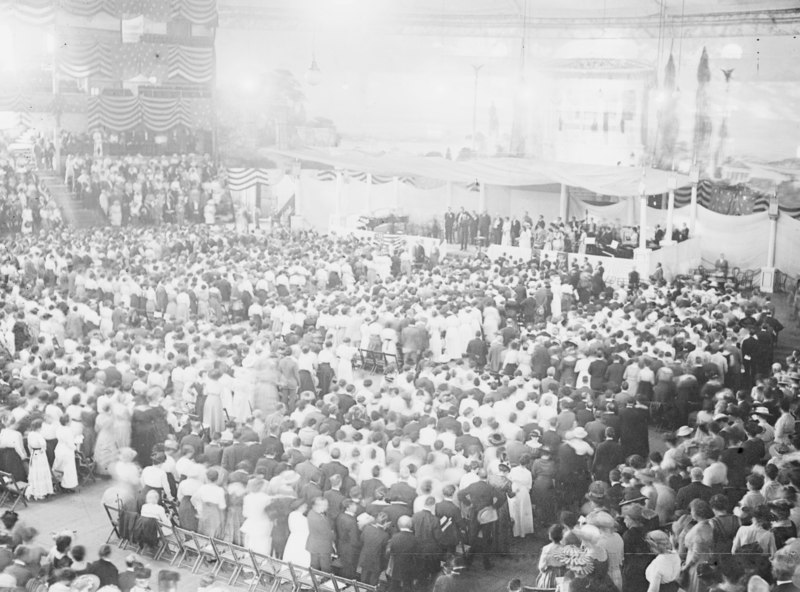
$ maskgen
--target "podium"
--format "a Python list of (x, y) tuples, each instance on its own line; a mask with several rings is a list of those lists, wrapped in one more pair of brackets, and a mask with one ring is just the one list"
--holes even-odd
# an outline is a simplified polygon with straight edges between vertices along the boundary
[(760, 290), (766, 293), (773, 293), (775, 290), (775, 286), (777, 275), (775, 267), (766, 267), (761, 269)]

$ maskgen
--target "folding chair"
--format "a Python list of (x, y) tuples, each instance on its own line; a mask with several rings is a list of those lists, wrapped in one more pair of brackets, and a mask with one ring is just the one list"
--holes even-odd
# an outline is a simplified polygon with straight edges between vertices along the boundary
[(253, 566), (257, 570), (256, 575), (251, 582), (248, 591), (253, 592), (260, 587), (271, 592), (276, 592), (282, 584), (290, 584), (294, 589), (294, 580), (292, 576), (291, 571), (287, 564), (279, 560), (248, 549)]
[(213, 539), (209, 536), (194, 532), (192, 532), (192, 543), (198, 551), (198, 558), (192, 569), (192, 573), (196, 574), (200, 572), (204, 562), (207, 561), (211, 563), (210, 568), (204, 573), (212, 573), (215, 569), (220, 560), (213, 543)]
[[(241, 560), (247, 554), (246, 550), (233, 544), (219, 539), (211, 538), (210, 542), (218, 559), (211, 573), (214, 577), (218, 577), (220, 573), (226, 566), (230, 566), (231, 570), (231, 575), (228, 581), (229, 586), (237, 578), (243, 567)], [(242, 550), (237, 552), (237, 547)]]
[(383, 370), (384, 374), (389, 366), (393, 365), (398, 368), (398, 362), (396, 354), (384, 353), (383, 358), (384, 361), (382, 370)]
[(11, 501), (10, 511), (14, 511), (20, 501), (25, 507), (29, 506), (25, 497), (25, 492), (27, 488), (27, 482), (21, 487), (14, 478), (12, 474), (6, 472), (0, 471), (0, 506)]
[(194, 568), (203, 560), (203, 554), (194, 541), (193, 534), (191, 531), (175, 526), (174, 525), (173, 530), (181, 548), (181, 552), (177, 559), (173, 562), (173, 566), (178, 568), (187, 567), (194, 573)]
[(362, 369), (366, 372), (373, 372), (375, 367), (374, 352), (367, 350), (359, 350), (360, 355), (362, 360)]
[(75, 456), (79, 481), (79, 486), (82, 486), (89, 481), (95, 483), (97, 478), (96, 475), (96, 464), (94, 460), (83, 455), (80, 451), (76, 451)]
[(183, 545), (181, 539), (176, 533), (172, 524), (159, 523), (160, 535), (162, 544), (159, 550), (153, 558), (157, 561), (166, 561), (171, 565), (180, 555), (183, 549)]
[(355, 592), (377, 592), (377, 586), (375, 586), (360, 582), (356, 580), (352, 580), (352, 584)]
[(290, 563), (286, 563), (289, 569), (292, 577), (293, 585), (293, 592), (300, 592), (306, 590), (317, 592), (317, 589), (314, 581), (311, 575), (310, 568), (302, 567)]
[(344, 592), (347, 590), (352, 590), (352, 582), (343, 578), (311, 568), (309, 572), (314, 588), (315, 592)]
[(114, 544), (121, 546), (123, 540), (119, 529), (120, 511), (118, 507), (111, 506), (104, 504), (105, 511), (112, 529), (107, 538), (106, 544), (111, 544), (115, 536), (117, 541)]

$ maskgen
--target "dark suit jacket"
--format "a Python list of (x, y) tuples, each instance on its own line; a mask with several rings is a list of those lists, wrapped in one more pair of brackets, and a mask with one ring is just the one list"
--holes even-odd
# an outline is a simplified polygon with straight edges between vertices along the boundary
[(462, 518), (461, 509), (450, 501), (446, 500), (436, 504), (435, 509), (436, 518), (441, 518), (445, 517), (451, 519), (451, 524), (442, 530), (441, 544), (446, 547), (452, 547), (458, 544), (459, 540), (459, 534), (462, 522)]
[(117, 567), (112, 563), (104, 559), (100, 559), (89, 564), (87, 573), (95, 575), (99, 578), (101, 587), (111, 585), (118, 586), (119, 574)]
[(248, 446), (246, 444), (239, 442), (240, 443), (235, 443), (223, 449), (221, 465), (226, 471), (231, 472), (235, 470), (238, 463), (246, 459)]
[(679, 489), (676, 495), (675, 504), (676, 510), (688, 510), (690, 502), (696, 499), (701, 499), (707, 502), (711, 497), (713, 492), (711, 488), (700, 482), (693, 482)]
[(412, 507), (417, 494), (415, 490), (408, 484), (404, 482), (397, 482), (390, 487), (387, 493), (387, 497), (389, 501), (400, 500), (409, 507)]
[(624, 462), (624, 458), (621, 445), (617, 442), (612, 440), (605, 440), (597, 445), (592, 466), (592, 472), (596, 480), (608, 481), (609, 475), (609, 471), (616, 467)]
[(800, 588), (796, 587), (792, 582), (787, 582), (776, 586), (773, 588), (773, 592), (800, 592)]
[(649, 412), (646, 408), (634, 407), (627, 407), (619, 412), (620, 426), (619, 431), (623, 453), (627, 457), (633, 454), (638, 454), (644, 458), (647, 458), (649, 454), (649, 433), (648, 428)]
[(333, 551), (334, 534), (329, 521), (327, 517), (312, 510), (307, 515), (309, 530), (309, 534), (306, 548), (309, 553), (324, 555), (331, 555)]
[(393, 563), (392, 580), (396, 579), (402, 582), (410, 581), (415, 579), (415, 575), (420, 572), (420, 566), (417, 546), (418, 542), (413, 533), (405, 531), (401, 531), (392, 536), (389, 542), (389, 548)]
[(442, 532), (437, 518), (430, 512), (426, 510), (422, 510), (412, 515), (412, 520), (414, 535), (418, 542), (419, 552), (429, 554), (438, 554), (441, 550)]
[(360, 536), (357, 521), (355, 517), (345, 513), (340, 513), (336, 520), (336, 544), (338, 555), (343, 564), (351, 564), (354, 568), (359, 557), (360, 547)]
[(349, 476), (349, 471), (345, 465), (336, 460), (331, 460), (333, 461), (321, 465), (320, 469), (324, 477), (324, 482), (322, 485), (323, 490), (331, 489), (330, 479), (335, 473), (341, 476), (344, 483), (345, 478)]
[(389, 519), (392, 531), (396, 531), (399, 517), (404, 516), (411, 516), (412, 513), (408, 506), (402, 503), (393, 502), (386, 506), (381, 511), (386, 513)]
[(362, 533), (362, 545), (358, 563), (363, 572), (369, 570), (378, 572), (385, 568), (386, 562), (386, 548), (390, 538), (388, 532), (372, 524), (368, 524), (364, 529)]
[(317, 482), (321, 485), (323, 485), (324, 476), (321, 470), (310, 462), (307, 460), (295, 465), (294, 470), (300, 475), (300, 479), (299, 483), (301, 487), (316, 477), (318, 477)]

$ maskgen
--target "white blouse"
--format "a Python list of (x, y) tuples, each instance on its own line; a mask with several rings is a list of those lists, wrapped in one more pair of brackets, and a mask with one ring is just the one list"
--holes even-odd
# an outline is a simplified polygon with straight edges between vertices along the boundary
[(662, 583), (668, 583), (677, 580), (680, 574), (681, 568), (681, 563), (679, 555), (673, 552), (658, 554), (646, 568), (645, 577), (650, 584), (648, 591), (653, 590), (657, 591)]

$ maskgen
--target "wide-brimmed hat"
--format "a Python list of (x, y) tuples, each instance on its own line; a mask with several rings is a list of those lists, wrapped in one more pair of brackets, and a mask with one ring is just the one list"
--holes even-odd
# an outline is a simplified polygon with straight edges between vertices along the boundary
[(506, 443), (506, 438), (501, 434), (497, 432), (493, 432), (493, 433), (489, 435), (488, 442), (494, 446), (498, 446), (502, 445)]
[(621, 509), (622, 515), (626, 517), (639, 522), (645, 522), (644, 511), (645, 507), (641, 504), (635, 503), (625, 504)]
[(593, 525), (599, 529), (614, 530), (616, 529), (617, 524), (613, 517), (609, 513), (602, 511), (594, 511), (589, 514), (586, 519), (587, 524)]
[(693, 431), (689, 426), (684, 425), (680, 427), (676, 430), (675, 435), (678, 437), (686, 437), (691, 435)]
[(574, 439), (583, 439), (588, 436), (588, 432), (582, 427), (579, 426), (573, 429), (566, 432), (564, 436), (565, 440)]

